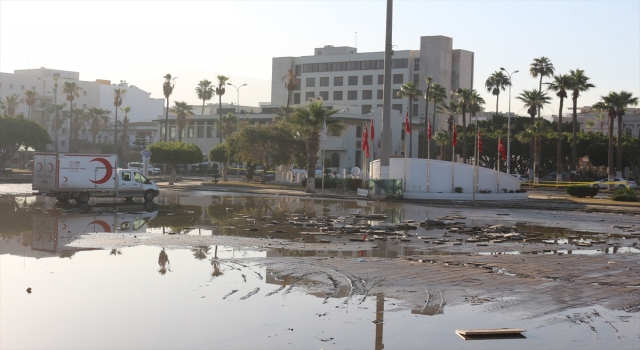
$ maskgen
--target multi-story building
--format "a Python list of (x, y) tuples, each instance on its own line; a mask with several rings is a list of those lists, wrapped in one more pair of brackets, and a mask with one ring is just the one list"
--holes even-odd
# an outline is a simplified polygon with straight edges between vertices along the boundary
[[(50, 130), (51, 126), (52, 116), (47, 113), (47, 107), (56, 101), (53, 78), (58, 76), (57, 104), (65, 103), (68, 108), (69, 103), (66, 99), (66, 95), (62, 94), (62, 84), (66, 81), (75, 81), (81, 89), (78, 96), (73, 102), (74, 108), (89, 108), (93, 107), (105, 109), (111, 111), (111, 117), (115, 117), (115, 108), (113, 104), (113, 91), (117, 88), (125, 89), (126, 93), (121, 107), (131, 107), (128, 117), (131, 122), (139, 122), (150, 121), (163, 112), (164, 100), (160, 98), (151, 98), (150, 93), (124, 81), (114, 84), (107, 80), (81, 81), (79, 72), (43, 68), (16, 70), (12, 73), (0, 73), (0, 98), (10, 95), (16, 94), (22, 99), (26, 90), (35, 90), (38, 94), (35, 105), (31, 108), (31, 118), (42, 124)], [(68, 124), (63, 126), (58, 138), (58, 148), (60, 152), (68, 151)], [(21, 113), (28, 117), (28, 106), (21, 102), (16, 109), (16, 113)], [(120, 122), (122, 113), (118, 112)]]
[[(606, 135), (608, 132), (609, 119), (606, 111), (595, 110), (590, 106), (577, 107), (577, 119), (579, 126), (579, 130), (591, 132), (601, 132)], [(625, 114), (622, 118), (622, 129), (624, 134), (635, 137), (640, 137), (640, 108), (636, 107), (631, 107), (626, 109)], [(567, 112), (563, 116), (563, 123), (570, 123), (572, 119), (573, 107), (567, 107)], [(613, 125), (614, 134), (617, 134), (618, 126), (617, 116), (614, 120)], [(552, 116), (554, 122), (557, 122), (558, 117), (555, 115)]]

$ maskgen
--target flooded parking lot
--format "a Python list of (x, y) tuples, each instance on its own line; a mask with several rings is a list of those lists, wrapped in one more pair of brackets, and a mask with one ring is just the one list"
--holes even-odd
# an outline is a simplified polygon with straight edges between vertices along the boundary
[[(30, 191), (15, 186), (0, 196), (1, 234), (0, 259), (1, 348), (363, 348), (424, 348), (424, 343), (440, 348), (636, 348), (640, 337), (640, 266), (636, 217), (610, 214), (562, 213), (500, 209), (430, 207), (416, 204), (259, 195), (166, 191), (153, 203), (101, 200), (82, 206), (55, 204), (55, 200), (30, 195)], [(455, 329), (500, 328), (525, 328), (524, 338), (466, 341), (454, 333)]]

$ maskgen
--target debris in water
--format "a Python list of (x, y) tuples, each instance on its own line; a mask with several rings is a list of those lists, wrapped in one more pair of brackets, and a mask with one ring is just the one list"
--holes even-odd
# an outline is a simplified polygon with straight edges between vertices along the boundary
[(30, 288), (29, 286), (26, 290), (28, 294), (31, 294), (32, 290), (31, 286)]
[(222, 298), (223, 300), (230, 296), (231, 295), (237, 292), (239, 290), (232, 290), (231, 292), (226, 295)]
[(258, 286), (257, 288), (256, 288), (252, 291), (246, 295), (241, 298), (240, 299), (240, 300), (244, 300), (247, 299), (252, 296), (258, 293), (260, 289)]

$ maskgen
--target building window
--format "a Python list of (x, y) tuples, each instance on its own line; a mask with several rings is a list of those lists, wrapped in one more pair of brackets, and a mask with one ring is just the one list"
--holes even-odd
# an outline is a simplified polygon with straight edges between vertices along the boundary
[(343, 77), (334, 77), (334, 86), (343, 86)]
[(195, 133), (194, 126), (188, 126), (188, 132), (187, 137), (189, 138), (193, 138), (195, 137)]
[(412, 112), (412, 116), (417, 117), (418, 115), (418, 104), (414, 104), (413, 107)]
[(163, 138), (165, 137), (166, 131), (166, 125), (165, 127), (164, 125), (160, 127), (160, 137)]
[(381, 85), (384, 83), (384, 75), (378, 75), (378, 84)]
[(362, 99), (365, 100), (371, 100), (372, 98), (372, 90), (363, 90), (362, 93)]
[(363, 85), (372, 85), (373, 77), (372, 75), (367, 75), (363, 76)]
[(340, 166), (340, 158), (339, 154), (334, 152), (331, 157), (332, 167), (337, 168), (341, 167)]
[(170, 126), (169, 132), (169, 136), (170, 138), (174, 138), (176, 137), (176, 133), (175, 126)]
[(214, 127), (213, 122), (207, 122), (206, 129), (206, 137), (209, 138), (214, 138)]
[(309, 100), (314, 98), (315, 97), (314, 92), (306, 92), (305, 97), (305, 101), (309, 101)]
[(301, 74), (301, 65), (295, 65), (295, 74), (296, 76), (300, 76)]
[(83, 95), (86, 96), (87, 96), (87, 91), (83, 91)]
[(306, 87), (315, 87), (315, 78), (306, 78)]
[(413, 70), (416, 71), (418, 71), (420, 68), (420, 58), (415, 58), (414, 61), (414, 66)]
[(401, 132), (401, 141), (404, 141), (405, 139), (405, 129), (406, 127), (404, 121), (402, 124), (403, 126)]
[(362, 166), (361, 161), (362, 163), (362, 156), (361, 146), (358, 146), (356, 151), (355, 154), (355, 166), (358, 167)]
[(372, 105), (362, 105), (362, 114), (370, 114), (372, 109)]
[(403, 84), (403, 74), (393, 74), (393, 76), (392, 80), (393, 84)]
[(205, 130), (204, 123), (203, 121), (199, 121), (198, 123), (197, 121), (197, 130), (196, 134), (197, 138), (204, 138), (204, 134)]
[(377, 90), (377, 99), (383, 99), (383, 90)]
[(356, 126), (356, 138), (361, 138), (362, 136), (362, 126)]
[(414, 84), (419, 85), (419, 74), (414, 74), (414, 78), (413, 80)]
[(402, 113), (403, 105), (401, 104), (392, 104), (392, 110), (395, 110), (399, 112), (400, 113)]
[(625, 135), (632, 136), (632, 131), (631, 127), (626, 127), (624, 133)]
[(320, 80), (320, 86), (329, 86), (329, 77), (321, 77)]
[(400, 89), (393, 89), (392, 92), (392, 98), (395, 99), (400, 99), (402, 98), (398, 96), (398, 91), (399, 93)]
[(321, 72), (326, 72), (328, 69), (328, 64), (326, 63), (320, 63), (318, 66), (318, 71)]
[(358, 85), (358, 76), (349, 76), (348, 79), (348, 84), (349, 86), (353, 86)]
[(343, 100), (343, 91), (334, 91), (333, 94), (333, 100), (337, 101), (342, 100)]
[(294, 93), (294, 104), (300, 104), (300, 93)]
[(329, 92), (327, 91), (321, 91), (319, 94), (322, 99), (322, 100), (327, 101), (329, 100)]
[(393, 59), (392, 62), (392, 67), (393, 69), (400, 68), (408, 68), (408, 58), (403, 58), (405, 59)]
[(357, 90), (351, 90), (353, 91), (348, 91), (348, 100), (357, 100)]

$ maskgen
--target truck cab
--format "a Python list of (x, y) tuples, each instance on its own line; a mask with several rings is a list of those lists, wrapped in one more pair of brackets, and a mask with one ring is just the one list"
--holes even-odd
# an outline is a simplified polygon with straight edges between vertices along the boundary
[(136, 169), (118, 169), (117, 172), (117, 190), (118, 194), (117, 197), (123, 197), (130, 199), (137, 196), (141, 196), (146, 200), (153, 200), (153, 198), (159, 195), (159, 191), (157, 185), (142, 174), (142, 172)]

